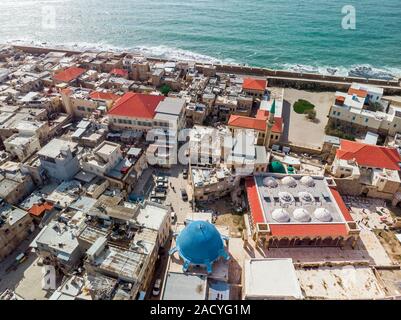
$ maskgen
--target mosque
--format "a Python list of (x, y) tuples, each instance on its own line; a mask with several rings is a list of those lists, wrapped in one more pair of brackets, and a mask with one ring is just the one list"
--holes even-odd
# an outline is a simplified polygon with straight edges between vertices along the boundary
[(229, 240), (229, 228), (224, 226), (216, 226), (211, 223), (211, 219), (197, 220), (187, 219), (185, 224), (179, 224), (173, 240), (172, 248), (169, 252), (170, 256), (163, 287), (162, 300), (226, 300), (230, 299), (229, 268), (229, 256), (228, 252)]
[(214, 225), (207, 221), (192, 221), (181, 231), (176, 240), (176, 247), (170, 250), (170, 255), (171, 255), (178, 251), (180, 257), (183, 261), (183, 271), (187, 272), (191, 265), (204, 266), (210, 275), (212, 272), (212, 266), (215, 261), (221, 258), (228, 260), (229, 256), (225, 250), (224, 241), (228, 241), (227, 237), (221, 235)]

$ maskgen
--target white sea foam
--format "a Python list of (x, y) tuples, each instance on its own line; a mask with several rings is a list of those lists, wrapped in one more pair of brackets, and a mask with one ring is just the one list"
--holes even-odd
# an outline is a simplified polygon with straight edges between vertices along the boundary
[(397, 78), (401, 77), (401, 68), (386, 67), (382, 67), (378, 68), (367, 64), (353, 65), (349, 67), (320, 66), (316, 66), (299, 64), (275, 64), (273, 68), (292, 71), (296, 72), (311, 73), (316, 73), (325, 75), (346, 76), (354, 76), (370, 78), (378, 78), (389, 79), (393, 77)]
[(139, 53), (149, 57), (168, 59), (175, 60), (194, 61), (204, 63), (213, 63), (236, 64), (234, 60), (230, 59), (220, 59), (210, 56), (190, 51), (177, 48), (160, 45), (161, 46), (142, 46), (124, 47), (111, 45), (107, 43), (97, 42), (99, 43), (77, 42), (69, 42), (61, 44), (55, 43), (32, 41), (21, 39), (16, 40), (10, 40), (6, 42), (9, 44), (30, 45), (40, 47), (47, 47), (59, 49), (82, 51), (90, 50), (91, 51), (102, 51), (125, 52)]

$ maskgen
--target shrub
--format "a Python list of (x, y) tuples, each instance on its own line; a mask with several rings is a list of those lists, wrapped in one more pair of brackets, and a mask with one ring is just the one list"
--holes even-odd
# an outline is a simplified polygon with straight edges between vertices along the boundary
[(337, 128), (336, 128), (335, 124), (331, 121), (330, 120), (325, 128), (325, 133), (328, 135), (338, 137), (338, 138), (348, 140), (355, 141), (355, 136), (352, 136), (354, 135), (343, 132), (341, 129)]
[(311, 110), (315, 108), (315, 106), (311, 103), (308, 101), (301, 99), (299, 99), (296, 103), (295, 101), (293, 108), (296, 113), (300, 114), (304, 114), (307, 110)]
[(382, 104), (378, 102), (372, 102), (370, 101), (367, 107), (367, 110), (374, 111), (372, 112), (383, 111), (384, 109), (384, 108)]
[(313, 109), (308, 109), (310, 110), (306, 110), (304, 114), (305, 114), (306, 118), (310, 120), (315, 120), (316, 118), (316, 111)]
[(166, 96), (168, 95), (171, 90), (171, 88), (167, 85), (166, 84), (162, 86), (160, 90), (163, 95)]

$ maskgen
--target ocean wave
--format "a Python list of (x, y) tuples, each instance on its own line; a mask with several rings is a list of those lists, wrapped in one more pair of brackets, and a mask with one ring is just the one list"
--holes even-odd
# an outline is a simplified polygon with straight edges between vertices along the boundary
[(17, 40), (10, 40), (6, 42), (10, 44), (29, 45), (39, 47), (48, 47), (56, 49), (60, 49), (78, 51), (101, 51), (124, 52), (128, 52), (141, 54), (147, 57), (175, 60), (193, 61), (202, 63), (227, 64), (238, 64), (232, 59), (221, 59), (206, 55), (178, 48), (161, 45), (159, 46), (138, 46), (128, 47), (130, 46), (122, 47), (100, 42), (96, 43), (82, 42), (67, 42), (63, 44), (24, 40), (19, 39)]
[[(221, 59), (207, 55), (187, 50), (163, 45), (157, 46), (139, 46), (125, 47), (117, 46), (102, 42), (95, 43), (83, 42), (67, 42), (62, 44), (45, 42), (32, 41), (27, 39), (20, 39), (16, 40), (10, 40), (6, 42), (9, 44), (27, 45), (41, 47), (48, 47), (58, 49), (82, 51), (101, 51), (124, 52), (128, 52), (141, 54), (147, 57), (159, 58), (172, 60), (191, 61), (203, 63), (240, 65), (248, 65), (238, 62), (233, 59)], [(343, 66), (315, 66), (311, 65), (282, 63), (277, 62), (271, 65), (267, 65), (266, 68), (306, 73), (314, 73), (326, 75), (345, 76), (352, 76), (366, 78), (373, 78), (387, 80), (397, 78), (401, 78), (401, 68), (387, 67), (377, 67), (366, 64), (358, 64), (347, 67)]]
[(318, 66), (298, 64), (276, 64), (275, 67), (279, 69), (305, 73), (316, 73), (325, 75), (346, 76), (351, 76), (365, 78), (372, 78), (386, 80), (390, 80), (401, 77), (401, 68), (387, 67), (377, 67), (367, 64), (362, 64), (352, 65), (349, 67)]

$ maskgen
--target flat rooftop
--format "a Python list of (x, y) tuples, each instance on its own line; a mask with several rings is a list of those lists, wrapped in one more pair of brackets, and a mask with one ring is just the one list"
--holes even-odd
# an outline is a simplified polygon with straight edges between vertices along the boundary
[(75, 149), (78, 145), (77, 143), (63, 140), (59, 139), (53, 139), (41, 149), (38, 153), (38, 155), (40, 155), (51, 158), (56, 158), (60, 155), (62, 150), (65, 148), (69, 148), (71, 151)]
[[(271, 224), (277, 223), (281, 224), (286, 223), (332, 223), (345, 222), (344, 218), (334, 198), (324, 177), (301, 176), (293, 175), (269, 175), (254, 176), (265, 219), (265, 221)], [(321, 209), (322, 214), (319, 219), (316, 209)], [(304, 214), (300, 214), (302, 209)]]
[(251, 259), (244, 262), (244, 288), (243, 288), (246, 298), (257, 299), (303, 299), (303, 297), (294, 267), (291, 259)]
[(166, 278), (162, 300), (205, 300), (207, 291), (207, 276), (203, 275), (194, 275), (183, 273), (168, 272)]

